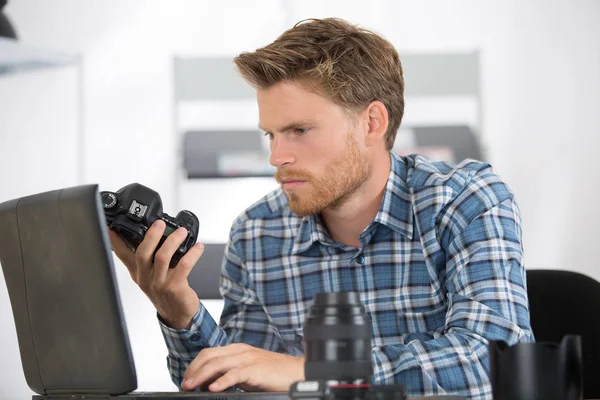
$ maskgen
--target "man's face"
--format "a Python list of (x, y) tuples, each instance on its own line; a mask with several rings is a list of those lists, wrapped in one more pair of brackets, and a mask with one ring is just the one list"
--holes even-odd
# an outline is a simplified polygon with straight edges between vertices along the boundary
[(291, 211), (301, 216), (317, 214), (327, 208), (337, 208), (350, 198), (369, 177), (371, 169), (365, 150), (361, 149), (357, 138), (362, 137), (361, 126), (352, 119), (344, 109), (323, 96), (308, 91), (293, 83), (280, 83), (267, 89), (259, 90), (257, 95), (259, 110), (260, 127), (271, 139), (271, 152), (270, 163), (277, 168), (275, 177), (287, 195)]

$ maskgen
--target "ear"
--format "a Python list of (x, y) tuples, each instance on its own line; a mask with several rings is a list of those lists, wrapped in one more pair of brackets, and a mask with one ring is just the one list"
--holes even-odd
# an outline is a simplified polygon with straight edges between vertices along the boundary
[(385, 142), (385, 136), (389, 123), (389, 117), (387, 109), (383, 103), (379, 101), (373, 101), (368, 105), (364, 111), (365, 118), (366, 116), (367, 128), (365, 138), (365, 144), (368, 146), (373, 146), (377, 144)]

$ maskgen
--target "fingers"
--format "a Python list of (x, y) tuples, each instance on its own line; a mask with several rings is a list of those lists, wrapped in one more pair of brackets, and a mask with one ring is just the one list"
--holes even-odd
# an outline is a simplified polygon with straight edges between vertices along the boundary
[(247, 391), (257, 390), (262, 391), (287, 391), (293, 382), (304, 380), (304, 358), (281, 354), (239, 343), (222, 347), (202, 350), (184, 373), (184, 379), (181, 384), (182, 390), (193, 390), (198, 387), (207, 388), (211, 391), (220, 391), (235, 386)]
[(172, 257), (181, 245), (188, 235), (188, 231), (181, 226), (167, 237), (154, 256), (154, 266), (155, 282), (162, 282), (166, 279)]
[(172, 280), (180, 282), (186, 280), (190, 273), (193, 268), (201, 257), (204, 251), (204, 245), (201, 243), (197, 243), (190, 248), (187, 252), (180, 260), (175, 268), (166, 272), (172, 274)]
[(223, 391), (231, 387), (236, 386), (243, 386), (249, 379), (249, 375), (248, 367), (242, 368), (232, 368), (207, 387), (212, 392), (218, 392)]
[[(245, 347), (250, 348), (250, 346), (243, 344), (231, 344), (221, 347), (207, 348), (203, 349), (189, 365), (184, 374), (184, 379), (192, 378), (198, 370), (203, 369), (209, 361), (223, 357), (238, 355), (244, 351)], [(230, 357), (232, 360), (234, 357)]]
[[(203, 386), (211, 382), (228, 371), (245, 364), (250, 360), (245, 360), (247, 353), (252, 347), (244, 344), (233, 344), (226, 346), (206, 349), (202, 350), (185, 371), (184, 376), (181, 386), (183, 390), (193, 390), (198, 387)], [(229, 377), (227, 381), (233, 378)]]
[(152, 265), (154, 252), (160, 241), (166, 227), (165, 221), (160, 220), (156, 220), (147, 231), (142, 241), (135, 252), (136, 260), (139, 268), (140, 267), (148, 273)]

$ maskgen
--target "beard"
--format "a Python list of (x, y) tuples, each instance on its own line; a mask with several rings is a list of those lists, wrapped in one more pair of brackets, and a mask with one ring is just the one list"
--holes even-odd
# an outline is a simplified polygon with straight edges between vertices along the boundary
[(287, 171), (284, 166), (276, 171), (275, 178), (280, 183), (285, 179), (293, 179), (306, 181), (298, 190), (284, 191), (288, 199), (290, 209), (299, 216), (315, 215), (328, 208), (333, 209), (341, 207), (369, 178), (371, 174), (371, 168), (368, 162), (366, 155), (362, 153), (354, 139), (354, 135), (349, 133), (347, 137), (345, 149), (340, 156), (327, 165), (322, 176), (318, 176), (310, 172), (301, 170), (295, 171)]

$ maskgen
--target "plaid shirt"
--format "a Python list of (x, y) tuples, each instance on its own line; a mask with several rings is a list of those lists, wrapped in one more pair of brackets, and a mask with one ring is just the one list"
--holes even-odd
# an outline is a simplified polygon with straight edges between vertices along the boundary
[(372, 322), (372, 358), (375, 383), (402, 383), (410, 396), (452, 393), (475, 399), (492, 399), (487, 346), (489, 340), (501, 340), (511, 344), (532, 341), (521, 239), (521, 220), (513, 195), (488, 164), (467, 160), (456, 166), (430, 161), (421, 156), (401, 157), (391, 154), (391, 169), (380, 208), (374, 220), (360, 235), (360, 248), (333, 242), (318, 216), (300, 217), (291, 212), (282, 189), (274, 191), (249, 208), (234, 222), (223, 265), (220, 289), (224, 299), (224, 309), (218, 326), (202, 305), (189, 330), (174, 330), (160, 324), (170, 353), (167, 360), (173, 381), (179, 386), (185, 369), (201, 349), (240, 342), (265, 349), (299, 356), (303, 354), (303, 323), (315, 293), (327, 291), (358, 291)]

